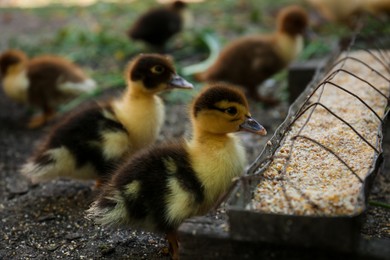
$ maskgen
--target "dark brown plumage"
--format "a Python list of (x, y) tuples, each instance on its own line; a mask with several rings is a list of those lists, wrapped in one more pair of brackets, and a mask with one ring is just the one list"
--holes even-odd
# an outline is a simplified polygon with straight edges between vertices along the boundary
[(196, 78), (201, 81), (224, 81), (241, 86), (247, 90), (249, 97), (255, 98), (267, 104), (274, 104), (276, 100), (264, 98), (257, 93), (257, 88), (262, 82), (287, 66), (299, 53), (303, 47), (303, 34), (308, 24), (308, 18), (306, 13), (301, 7), (295, 6), (290, 6), (281, 10), (277, 17), (277, 30), (273, 34), (267, 35), (256, 35), (239, 38), (227, 45), (221, 52), (215, 63), (203, 73), (196, 75)]
[(248, 131), (261, 135), (265, 135), (266, 131), (261, 125), (251, 118), (247, 102), (242, 92), (235, 88), (228, 87), (223, 84), (215, 84), (205, 88), (194, 100), (190, 113), (193, 128), (192, 137), (188, 140), (181, 140), (176, 142), (156, 145), (143, 150), (124, 162), (104, 187), (101, 194), (89, 210), (89, 216), (101, 224), (119, 226), (126, 225), (137, 228), (166, 233), (172, 252), (172, 258), (177, 259), (178, 247), (176, 235), (176, 229), (186, 218), (207, 213), (232, 184), (232, 179), (241, 175), (246, 164), (245, 151), (234, 133), (240, 131)]
[(57, 106), (80, 94), (94, 90), (96, 86), (95, 82), (86, 76), (84, 72), (76, 65), (61, 57), (48, 55), (36, 57), (29, 60), (27, 56), (20, 50), (8, 50), (0, 55), (0, 76), (5, 94), (15, 101), (27, 104), (40, 109), (44, 114), (34, 118), (29, 122), (29, 127), (33, 128), (41, 125), (53, 117)]
[(187, 4), (181, 1), (176, 1), (168, 5), (152, 9), (148, 11), (137, 19), (132, 26), (128, 31), (128, 35), (131, 39), (143, 41), (157, 49), (162, 50), (170, 38), (182, 30), (184, 21), (183, 13), (187, 6)]
[(94, 103), (84, 110), (73, 112), (54, 127), (28, 162), (22, 169), (22, 173), (34, 182), (44, 181), (60, 177), (79, 179), (95, 179), (102, 183), (122, 158), (130, 156), (138, 150), (153, 143), (158, 135), (164, 120), (164, 106), (162, 100), (156, 95), (162, 91), (177, 88), (192, 88), (192, 85), (177, 75), (170, 59), (162, 55), (150, 54), (145, 55), (141, 54), (131, 61), (124, 74), (128, 84), (127, 89), (121, 97), (108, 102), (98, 104)]

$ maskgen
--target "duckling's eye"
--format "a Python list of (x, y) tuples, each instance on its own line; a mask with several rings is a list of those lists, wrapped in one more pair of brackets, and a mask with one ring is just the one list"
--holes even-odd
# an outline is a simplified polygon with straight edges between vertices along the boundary
[(232, 116), (237, 114), (237, 109), (234, 107), (230, 107), (226, 109), (225, 108), (225, 112), (229, 114), (229, 115), (233, 115)]
[(156, 65), (151, 68), (151, 72), (155, 74), (162, 74), (165, 70), (166, 69), (162, 66), (160, 65)]

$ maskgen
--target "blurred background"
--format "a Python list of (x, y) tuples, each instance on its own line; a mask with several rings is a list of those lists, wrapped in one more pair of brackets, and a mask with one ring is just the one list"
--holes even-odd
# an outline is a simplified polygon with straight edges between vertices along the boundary
[[(1, 88), (0, 100), (3, 106), (0, 110), (0, 180), (0, 217), (1, 221), (0, 229), (5, 233), (0, 235), (0, 259), (52, 259), (57, 258), (78, 259), (104, 257), (121, 260), (127, 255), (129, 259), (168, 259), (161, 251), (165, 243), (163, 237), (127, 230), (106, 230), (98, 228), (84, 218), (84, 212), (93, 197), (93, 192), (88, 184), (61, 180), (38, 186), (31, 186), (18, 175), (19, 168), (30, 155), (36, 141), (46, 134), (49, 127), (32, 131), (23, 127), (26, 109), (5, 98)], [(187, 113), (184, 107), (202, 85), (192, 78), (190, 71), (205, 69), (224, 47), (234, 39), (247, 35), (264, 34), (275, 31), (275, 19), (279, 10), (290, 4), (299, 4), (307, 10), (310, 20), (310, 33), (304, 38), (304, 48), (295, 62), (315, 61), (314, 68), (318, 65), (317, 61), (325, 59), (338, 48), (343, 39), (349, 39), (357, 28), (367, 35), (366, 39), (372, 43), (384, 36), (389, 39), (390, 31), (389, 14), (390, 0), (187, 0), (192, 16), (192, 25), (172, 37), (166, 44), (164, 52), (172, 56), (179, 74), (197, 85), (194, 91), (175, 91), (163, 96), (166, 101), (167, 115), (166, 122), (159, 140), (182, 136), (186, 129), (184, 124)], [(80, 65), (97, 83), (102, 91), (109, 90), (119, 91), (125, 86), (123, 71), (128, 61), (139, 53), (156, 51), (143, 42), (129, 39), (127, 31), (141, 15), (150, 9), (173, 1), (165, 0), (98, 1), (90, 0), (0, 0), (0, 53), (11, 48), (21, 49), (30, 57), (49, 53), (65, 57)], [(287, 84), (288, 70), (284, 70), (272, 76), (277, 88), (276, 94), (282, 102), (275, 107), (269, 108), (251, 99), (252, 115), (265, 125), (269, 134), (267, 138), (257, 139), (242, 134), (251, 162), (255, 159), (287, 114), (289, 93)], [(363, 234), (374, 237), (389, 237), (389, 211), (375, 208), (370, 211)], [(379, 200), (388, 202), (389, 178), (382, 177), (374, 192)], [(372, 8), (371, 3), (378, 4), (379, 8)], [(82, 98), (91, 99), (97, 96), (88, 96)]]
[[(130, 40), (126, 34), (127, 30), (140, 15), (150, 8), (173, 1), (163, 0), (100, 1), (88, 0), (69, 1), (49, 0), (0, 0), (0, 51), (10, 48), (18, 48), (23, 50), (30, 56), (35, 56), (46, 53), (50, 53), (66, 57), (79, 64), (97, 81), (99, 86), (103, 88), (123, 85), (122, 71), (128, 60), (137, 53), (151, 51), (143, 43)], [(188, 8), (191, 12), (193, 21), (191, 28), (184, 30), (169, 41), (167, 45), (167, 52), (174, 57), (180, 72), (183, 67), (199, 63), (207, 59), (212, 51), (217, 52), (227, 43), (231, 40), (244, 35), (266, 33), (274, 30), (276, 14), (282, 7), (291, 4), (298, 4), (305, 7), (310, 15), (310, 22), (311, 36), (305, 40), (305, 47), (298, 59), (304, 60), (327, 56), (337, 46), (338, 40), (354, 31), (348, 21), (332, 17), (326, 17), (326, 12), (314, 4), (320, 0), (282, 0), (278, 1), (268, 0), (228, 0), (224, 1), (212, 0), (207, 1), (193, 0), (188, 0)], [(380, 28), (383, 34), (390, 32), (390, 24), (385, 22), (387, 18), (381, 14), (372, 19), (366, 19), (369, 24), (364, 25), (368, 30)], [(275, 76), (277, 80), (285, 78), (286, 74), (282, 73)], [(211, 40), (205, 40), (205, 33), (212, 36)], [(353, 3), (357, 1), (340, 1)]]

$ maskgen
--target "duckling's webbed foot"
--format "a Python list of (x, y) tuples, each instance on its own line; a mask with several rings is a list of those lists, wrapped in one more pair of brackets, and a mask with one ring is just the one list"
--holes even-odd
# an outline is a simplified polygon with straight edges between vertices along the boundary
[(169, 252), (172, 260), (178, 260), (179, 258), (179, 247), (178, 242), (177, 235), (176, 231), (171, 232), (167, 233), (166, 237), (168, 241), (169, 245)]
[(55, 111), (51, 110), (47, 110), (49, 111), (46, 111), (42, 114), (36, 115), (31, 117), (28, 124), (27, 125), (28, 128), (31, 129), (37, 128), (42, 126), (54, 118), (56, 114)]

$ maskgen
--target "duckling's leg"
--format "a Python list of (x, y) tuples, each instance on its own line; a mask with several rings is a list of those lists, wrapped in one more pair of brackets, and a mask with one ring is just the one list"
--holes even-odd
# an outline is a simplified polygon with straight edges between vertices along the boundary
[(100, 189), (103, 185), (104, 181), (101, 179), (97, 179), (95, 183), (95, 187), (96, 189)]
[(168, 241), (169, 245), (169, 252), (173, 260), (178, 260), (179, 258), (179, 248), (177, 236), (177, 232), (176, 231), (172, 231), (172, 232), (167, 233), (166, 237)]

